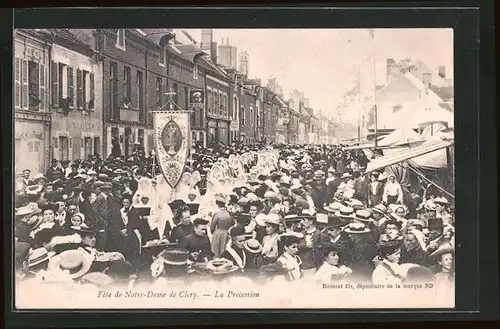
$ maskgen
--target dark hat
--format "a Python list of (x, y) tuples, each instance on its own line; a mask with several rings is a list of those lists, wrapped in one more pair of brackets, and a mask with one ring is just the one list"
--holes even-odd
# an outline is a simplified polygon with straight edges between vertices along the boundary
[(187, 204), (182, 200), (181, 199), (177, 199), (169, 203), (169, 205), (173, 213), (175, 213), (177, 209)]
[(231, 231), (230, 233), (231, 237), (241, 236), (239, 235), (245, 235), (245, 231), (243, 227), (235, 226), (231, 229)]
[(188, 251), (184, 249), (168, 249), (161, 253), (161, 255), (164, 260), (165, 264), (172, 265), (182, 266), (187, 264), (188, 262), (189, 255), (189, 251)]
[(251, 218), (250, 214), (246, 213), (239, 213), (236, 218), (237, 222), (248, 222), (248, 224), (251, 220)]
[(428, 221), (428, 229), (431, 230), (441, 230), (445, 227), (441, 218), (429, 218)]
[(385, 229), (386, 226), (387, 228), (387, 225), (394, 225), (399, 229), (397, 230), (401, 230), (402, 226), (402, 223), (394, 219), (390, 219), (386, 221), (385, 221), (383, 225)]
[(139, 216), (149, 216), (151, 212), (151, 207), (137, 207), (136, 209), (135, 207), (136, 213)]
[(210, 222), (209, 221), (201, 218), (196, 218), (193, 222), (194, 226), (202, 225), (206, 225)]
[(280, 185), (278, 186), (283, 187), (289, 189), (290, 189), (291, 185), (291, 184), (284, 182), (282, 182), (278, 184)]
[(198, 203), (188, 203), (187, 206), (189, 209), (191, 214), (197, 214), (199, 210), (200, 204)]
[(329, 215), (331, 216), (328, 216), (328, 221), (327, 228), (339, 228), (344, 226), (345, 225), (338, 217)]
[(117, 260), (113, 261), (105, 271), (105, 275), (106, 274), (111, 277), (114, 281), (120, 281), (129, 280), (132, 275), (134, 275), (134, 269), (131, 263), (127, 261), (123, 260), (119, 259), (121, 260)]
[(71, 226), (71, 229), (75, 231), (77, 233), (79, 233), (86, 236), (89, 235), (95, 235), (95, 231), (91, 228), (85, 224), (84, 223), (79, 226)]
[(258, 180), (263, 181), (267, 180), (268, 178), (268, 176), (266, 175), (259, 175), (258, 178)]
[(289, 246), (295, 243), (300, 243), (300, 239), (301, 240), (298, 235), (291, 233), (286, 233), (281, 235), (280, 236), (280, 241), (283, 246)]
[(344, 244), (336, 243), (332, 243), (330, 242), (320, 246), (321, 253), (323, 256), (324, 257), (333, 252), (343, 251), (343, 250), (347, 249), (347, 246)]

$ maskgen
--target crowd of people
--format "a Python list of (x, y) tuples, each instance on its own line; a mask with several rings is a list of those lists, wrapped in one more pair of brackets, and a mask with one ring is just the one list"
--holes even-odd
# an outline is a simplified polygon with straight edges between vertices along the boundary
[(96, 154), (82, 161), (53, 161), (45, 175), (33, 175), (27, 169), (16, 177), (15, 206), (15, 261), (17, 282), (61, 282), (98, 287), (124, 284), (130, 286), (141, 283), (161, 285), (177, 282), (184, 284), (210, 279), (219, 280), (236, 277), (244, 277), (256, 283), (280, 281), (300, 281), (326, 284), (346, 280), (373, 284), (415, 282), (433, 282), (452, 286), (454, 281), (454, 223), (453, 206), (449, 196), (437, 193), (424, 184), (418, 189), (402, 185), (396, 172), (389, 167), (379, 172), (364, 173), (369, 161), (361, 151), (344, 151), (342, 146), (324, 145), (297, 146), (291, 145), (254, 146), (233, 144), (228, 146), (218, 145), (209, 148), (195, 147), (178, 186), (171, 188), (152, 159), (137, 145), (131, 157), (125, 158), (116, 150), (105, 160)]

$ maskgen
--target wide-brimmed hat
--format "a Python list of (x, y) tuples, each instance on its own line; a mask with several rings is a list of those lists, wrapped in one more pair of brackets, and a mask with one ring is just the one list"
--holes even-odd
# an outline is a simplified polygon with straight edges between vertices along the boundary
[(246, 240), (244, 245), (245, 249), (251, 253), (255, 253), (256, 254), (261, 252), (263, 247), (262, 246), (258, 240), (254, 239), (248, 239), (250, 240)]
[(50, 258), (56, 254), (53, 252), (48, 252), (47, 249), (42, 247), (34, 250), (29, 254), (28, 259), (28, 266), (31, 267), (35, 266), (45, 261), (52, 259)]
[(329, 204), (329, 205), (324, 207), (325, 210), (331, 213), (335, 213), (337, 211), (343, 206), (342, 203), (336, 201)]
[(99, 272), (93, 272), (91, 273), (85, 274), (80, 280), (85, 283), (90, 283), (97, 286), (101, 288), (103, 288), (111, 286), (114, 281), (111, 277), (103, 273)]
[(258, 214), (255, 218), (255, 222), (260, 226), (264, 226), (266, 225), (267, 217), (266, 215), (261, 213), (262, 214)]
[(352, 178), (352, 175), (350, 173), (346, 172), (344, 173), (343, 173), (341, 177), (342, 179), (345, 178)]
[(437, 250), (430, 254), (429, 256), (433, 258), (437, 258), (444, 254), (449, 253), (454, 254), (455, 251), (453, 245), (452, 245), (449, 243), (444, 243), (439, 246)]
[(381, 174), (380, 174), (377, 179), (379, 181), (383, 181), (387, 179), (388, 177), (386, 173), (385, 172)]
[(36, 195), (40, 194), (43, 188), (43, 186), (41, 185), (30, 185), (26, 187), (25, 191), (27, 195)]
[(354, 219), (362, 222), (367, 223), (371, 221), (371, 212), (363, 209), (364, 210), (358, 210), (355, 212)]
[(271, 224), (278, 225), (280, 224), (280, 220), (279, 215), (271, 213), (269, 214), (268, 214), (265, 220), (266, 225), (267, 224)]
[(346, 228), (345, 227), (344, 232), (351, 234), (358, 234), (369, 233), (370, 231), (364, 224), (355, 222), (357, 223), (352, 223), (348, 224)]
[(92, 259), (86, 255), (80, 250), (66, 250), (51, 259), (52, 266), (60, 269), (69, 271), (69, 276), (74, 279), (81, 277), (86, 274), (90, 270), (92, 263)]
[(303, 209), (301, 213), (301, 217), (302, 219), (311, 220), (316, 220), (316, 217), (310, 209)]
[(15, 216), (29, 216), (33, 215), (38, 214), (43, 210), (39, 208), (37, 203), (31, 203), (27, 205), (22, 207), (17, 208), (15, 212)]
[(108, 189), (112, 190), (113, 188), (113, 184), (110, 182), (105, 182), (101, 185), (101, 189)]
[(380, 204), (376, 205), (376, 206), (372, 208), (372, 212), (374, 212), (378, 213), (382, 215), (386, 215), (387, 213), (387, 209), (383, 204)]
[(354, 209), (351, 207), (344, 206), (340, 207), (338, 211), (335, 212), (335, 216), (346, 219), (350, 219), (354, 218)]

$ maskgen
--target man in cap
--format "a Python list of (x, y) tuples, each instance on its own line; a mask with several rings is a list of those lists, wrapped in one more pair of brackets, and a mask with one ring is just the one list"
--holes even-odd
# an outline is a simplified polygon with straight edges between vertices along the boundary
[(208, 221), (202, 218), (196, 218), (193, 222), (193, 233), (187, 236), (181, 240), (178, 246), (182, 249), (188, 250), (190, 253), (190, 257), (191, 261), (196, 262), (206, 262), (212, 259), (214, 255), (211, 250), (211, 246), (210, 241), (207, 235), (207, 227)]

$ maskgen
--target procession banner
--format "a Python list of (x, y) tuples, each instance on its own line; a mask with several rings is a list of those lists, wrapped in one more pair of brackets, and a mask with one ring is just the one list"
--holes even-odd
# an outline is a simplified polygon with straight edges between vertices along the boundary
[(191, 89), (190, 92), (189, 97), (191, 109), (193, 109), (204, 108), (205, 100), (205, 94), (204, 90), (200, 89)]
[(190, 127), (189, 118), (190, 112), (184, 111), (158, 111), (154, 113), (154, 126), (155, 146), (158, 158), (158, 163), (167, 182), (173, 189), (177, 186), (181, 178), (187, 161), (189, 157), (190, 134)]

